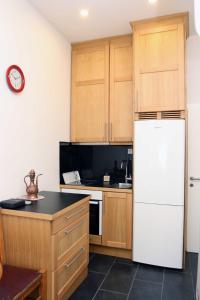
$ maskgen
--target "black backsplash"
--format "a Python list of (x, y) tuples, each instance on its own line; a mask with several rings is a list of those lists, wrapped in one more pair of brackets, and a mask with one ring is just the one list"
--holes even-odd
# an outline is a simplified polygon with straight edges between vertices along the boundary
[(75, 145), (70, 143), (60, 142), (60, 184), (64, 184), (64, 182), (62, 174), (66, 172), (75, 171), (79, 171), (82, 183), (88, 185), (95, 185), (103, 183), (103, 176), (106, 174), (110, 175), (110, 182), (112, 183), (125, 182), (125, 168), (121, 169), (121, 162), (126, 161), (128, 165), (128, 175), (132, 177), (132, 155), (128, 153), (128, 149), (132, 149), (132, 146), (120, 145)]

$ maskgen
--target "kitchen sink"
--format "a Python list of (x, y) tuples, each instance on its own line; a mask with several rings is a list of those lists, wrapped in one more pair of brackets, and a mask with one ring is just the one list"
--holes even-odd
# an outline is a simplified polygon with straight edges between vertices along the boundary
[(124, 188), (125, 189), (133, 187), (132, 186), (132, 184), (130, 183), (119, 183), (117, 184), (119, 188)]

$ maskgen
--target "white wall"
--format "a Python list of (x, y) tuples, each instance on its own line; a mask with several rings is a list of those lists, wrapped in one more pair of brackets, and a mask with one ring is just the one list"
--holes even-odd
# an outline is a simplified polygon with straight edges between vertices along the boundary
[[(200, 139), (199, 135), (200, 129), (200, 38), (196, 35), (190, 37), (187, 42), (187, 90), (188, 112), (188, 177), (192, 176), (196, 177), (200, 177), (200, 155), (199, 151), (200, 147)], [(187, 251), (198, 252), (199, 248), (199, 230), (200, 222), (199, 224), (200, 216), (200, 183), (196, 182), (193, 188), (188, 187), (188, 209), (187, 232), (188, 237), (187, 240)]]
[[(14, 197), (25, 193), (25, 186), (23, 182), (23, 178), (31, 168), (44, 174), (40, 179), (40, 190), (57, 190), (59, 182), (59, 140), (69, 140), (69, 113), (70, 85), (70, 46), (66, 39), (62, 36), (29, 4), (24, 0), (0, 0), (0, 112), (0, 200), (4, 199), (8, 197)], [(12, 93), (8, 88), (5, 79), (5, 73), (7, 69), (11, 64), (17, 64), (23, 69), (26, 79), (26, 86), (24, 91), (18, 95)]]
[(200, 37), (196, 35), (195, 35), (188, 37), (187, 44), (187, 101), (189, 105), (192, 104), (200, 104)]

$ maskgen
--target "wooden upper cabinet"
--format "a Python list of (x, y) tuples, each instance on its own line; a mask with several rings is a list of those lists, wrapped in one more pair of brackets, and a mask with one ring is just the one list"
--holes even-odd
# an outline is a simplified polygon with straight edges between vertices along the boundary
[(133, 115), (133, 96), (132, 75), (133, 71), (132, 60), (132, 36), (126, 36), (118, 39), (111, 40), (110, 47), (110, 142), (132, 142)]
[(71, 142), (97, 142), (128, 143), (132, 142), (133, 112), (133, 96), (132, 75), (133, 71), (132, 64), (132, 35), (121, 36), (121, 37), (83, 43), (77, 44), (72, 46), (72, 90), (71, 113)]
[(186, 32), (187, 14), (179, 14), (177, 15), (133, 23), (134, 51), (135, 95), (135, 111), (138, 112), (181, 110), (185, 110), (185, 46)]
[(109, 90), (109, 42), (100, 42), (102, 43), (81, 44), (78, 46), (73, 47), (72, 54), (72, 90), (71, 113), (71, 138), (72, 142), (108, 142), (108, 112)]
[(104, 197), (103, 204), (103, 224), (102, 245), (117, 248), (132, 249), (132, 194), (124, 193), (120, 193), (106, 192)]

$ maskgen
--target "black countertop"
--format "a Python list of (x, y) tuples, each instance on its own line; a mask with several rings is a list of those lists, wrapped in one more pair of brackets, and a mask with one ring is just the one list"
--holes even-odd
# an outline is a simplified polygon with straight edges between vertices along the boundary
[[(72, 182), (68, 184), (63, 184), (67, 186), (67, 185), (71, 186), (73, 185), (79, 187), (77, 186), (86, 187), (86, 189), (90, 187), (108, 188), (119, 189), (123, 190), (124, 188), (119, 187), (119, 184), (118, 183), (102, 182), (97, 182), (91, 183), (93, 182), (86, 183), (76, 182)], [(132, 187), (131, 185), (131, 187), (127, 187), (126, 189), (130, 189), (131, 191)]]
[(32, 202), (32, 204), (28, 205), (15, 209), (14, 210), (27, 212), (44, 214), (53, 215), (58, 212), (74, 204), (88, 196), (88, 195), (79, 194), (75, 194), (56, 192), (43, 191), (38, 193), (46, 198), (39, 200)]

